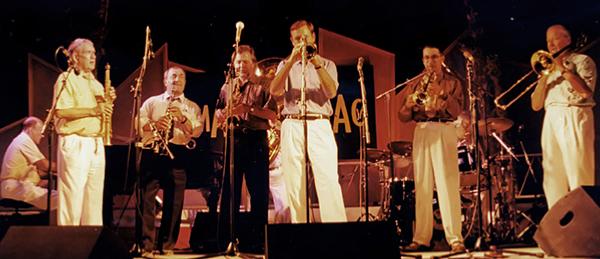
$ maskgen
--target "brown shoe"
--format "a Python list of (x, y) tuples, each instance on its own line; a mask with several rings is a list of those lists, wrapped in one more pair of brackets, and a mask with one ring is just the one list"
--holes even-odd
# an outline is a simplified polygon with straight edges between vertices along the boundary
[(428, 251), (429, 249), (429, 247), (418, 243), (413, 241), (409, 245), (402, 247), (403, 252), (404, 251), (411, 252), (424, 251)]
[(150, 251), (146, 250), (144, 251), (143, 251), (141, 255), (140, 256), (140, 257), (145, 258), (155, 258), (155, 256), (153, 252), (154, 251)]
[(463, 243), (459, 241), (458, 242), (454, 242), (451, 246), (451, 252), (453, 253), (457, 253), (466, 251), (466, 249)]

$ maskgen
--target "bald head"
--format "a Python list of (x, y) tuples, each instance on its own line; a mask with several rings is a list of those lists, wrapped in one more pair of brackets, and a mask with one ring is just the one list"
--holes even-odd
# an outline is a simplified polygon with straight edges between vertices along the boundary
[(32, 116), (30, 116), (25, 119), (23, 123), (23, 130), (28, 129), (37, 125), (38, 124), (42, 124), (41, 118), (40, 120), (39, 118)]
[(563, 25), (558, 24), (550, 26), (547, 30), (546, 37), (548, 50), (553, 54), (564, 48), (571, 44), (571, 37), (569, 32)]
[(31, 117), (26, 118), (23, 123), (23, 132), (24, 132), (29, 135), (36, 144), (40, 143), (42, 136), (43, 138), (42, 131), (43, 123), (39, 118), (31, 116)]

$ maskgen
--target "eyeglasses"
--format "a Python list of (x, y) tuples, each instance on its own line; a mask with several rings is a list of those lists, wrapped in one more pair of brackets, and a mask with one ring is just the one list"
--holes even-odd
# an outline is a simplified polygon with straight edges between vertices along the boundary
[(436, 59), (440, 58), (442, 56), (440, 55), (434, 54), (436, 55), (427, 56), (423, 56), (423, 60)]

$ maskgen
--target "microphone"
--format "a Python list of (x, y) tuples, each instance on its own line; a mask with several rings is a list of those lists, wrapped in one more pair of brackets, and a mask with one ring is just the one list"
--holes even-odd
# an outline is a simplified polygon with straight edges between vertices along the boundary
[(153, 50), (153, 43), (151, 37), (149, 40), (149, 57), (151, 60), (155, 58), (155, 52)]
[(467, 49), (461, 49), (461, 51), (462, 53), (465, 58), (466, 59), (471, 62), (474, 62), (474, 58), (471, 52)]
[(150, 59), (154, 59), (155, 55), (154, 51), (153, 50), (153, 42), (151, 36), (151, 31), (149, 26), (146, 27), (145, 44), (145, 50), (144, 57)]
[(236, 43), (240, 43), (241, 33), (244, 28), (244, 23), (242, 21), (238, 21), (236, 24), (236, 34), (235, 39)]
[(357, 67), (357, 69), (362, 70), (364, 62), (365, 59), (362, 56), (358, 58)]
[(67, 49), (63, 46), (59, 46), (57, 50), (57, 51), (61, 51), (62, 54), (66, 56), (66, 57), (70, 59), (70, 54)]
[[(63, 46), (60, 46), (56, 49), (55, 54), (55, 59), (59, 52), (63, 54), (67, 59), (68, 66), (68, 70), (74, 69), (73, 64), (74, 66), (74, 62), (68, 50)], [(78, 73), (78, 71), (74, 71), (76, 72), (77, 75)]]

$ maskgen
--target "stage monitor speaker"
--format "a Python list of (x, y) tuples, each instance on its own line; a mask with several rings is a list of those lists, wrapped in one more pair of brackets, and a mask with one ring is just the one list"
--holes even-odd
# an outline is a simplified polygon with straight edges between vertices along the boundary
[(597, 219), (600, 214), (600, 186), (583, 186), (572, 191), (558, 201), (548, 212), (543, 218), (534, 236), (535, 240), (541, 249), (548, 255), (558, 257), (600, 257), (600, 221)]
[(345, 223), (324, 223), (302, 224), (275, 224), (267, 225), (266, 238), (266, 259), (287, 258), (291, 259), (300, 258), (400, 258), (399, 245), (395, 233), (395, 228), (391, 222), (349, 222)]
[(67, 258), (72, 259), (95, 258), (93, 259), (107, 258), (131, 258), (125, 245), (121, 239), (109, 229), (101, 227), (58, 226), (12, 226), (8, 231), (4, 238), (0, 243), (0, 258), (23, 259), (28, 259), (32, 258), (41, 259)]

